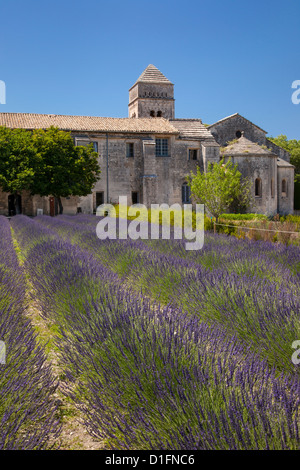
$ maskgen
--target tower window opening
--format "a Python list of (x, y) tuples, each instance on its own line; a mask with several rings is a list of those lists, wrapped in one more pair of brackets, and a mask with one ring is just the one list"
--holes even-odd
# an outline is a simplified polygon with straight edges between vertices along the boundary
[(197, 160), (198, 153), (197, 149), (189, 149), (189, 160)]

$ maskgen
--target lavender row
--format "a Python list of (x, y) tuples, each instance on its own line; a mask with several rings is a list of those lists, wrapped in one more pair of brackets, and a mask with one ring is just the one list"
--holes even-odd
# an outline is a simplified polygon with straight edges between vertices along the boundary
[(52, 397), (57, 386), (47, 365), (43, 349), (38, 345), (37, 340), (29, 320), (25, 317), (25, 276), (19, 265), (12, 239), (9, 223), (5, 217), (0, 217), (0, 339), (5, 346), (5, 356), (2, 355), (0, 368), (0, 450), (32, 450), (49, 448), (57, 437), (60, 429), (56, 414), (56, 407)]
[[(300, 276), (300, 248), (293, 245), (290, 246), (268, 242), (239, 239), (221, 234), (213, 234), (209, 232), (205, 232), (205, 242), (202, 250), (187, 251), (185, 247), (185, 240), (172, 240), (171, 244), (169, 240), (144, 240), (144, 244), (151, 247), (152, 250), (157, 251), (192, 261), (210, 269), (223, 268), (230, 272), (234, 272), (242, 274), (252, 275), (263, 278), (267, 276), (272, 281), (288, 286), (295, 281), (294, 275), (299, 284)], [(56, 218), (56, 221), (63, 221), (70, 224), (74, 224), (81, 226), (81, 230), (86, 229), (95, 233), (96, 226), (101, 218), (88, 215), (69, 216), (64, 215)]]
[[(299, 413), (299, 378), (279, 374), (236, 337), (216, 325), (209, 325), (175, 307), (163, 307), (141, 295), (117, 286), (113, 274), (92, 257), (68, 243), (57, 239), (44, 244), (37, 243), (26, 255), (25, 264), (28, 273), (32, 275), (33, 284), (47, 311), (48, 307), (60, 328), (59, 347), (67, 381), (66, 392), (85, 413), (87, 427), (99, 439), (106, 438), (111, 448), (147, 449), (299, 449), (298, 417)], [(28, 234), (32, 233), (29, 228), (30, 223), (41, 229), (41, 238), (46, 234), (40, 223), (15, 219), (15, 231), (18, 236), (17, 221), (20, 225), (28, 223)], [(23, 229), (23, 244), (26, 249), (26, 237)], [(28, 235), (28, 244), (33, 243)], [(44, 282), (38, 282), (39, 276)]]
[[(239, 266), (246, 263), (251, 266), (251, 274), (245, 274), (242, 268), (233, 270), (218, 263), (215, 268), (204, 266), (186, 257), (176, 256), (176, 249), (180, 253), (178, 242), (174, 240), (166, 241), (160, 240), (163, 247), (169, 246), (170, 253), (154, 250), (140, 240), (98, 240), (95, 231), (95, 219), (90, 216), (72, 217), (63, 216), (56, 218), (44, 217), (38, 218), (39, 222), (66, 239), (71, 238), (73, 243), (86, 249), (134, 287), (164, 304), (170, 304), (194, 315), (209, 323), (217, 322), (249, 344), (273, 365), (279, 369), (299, 374), (299, 367), (295, 366), (291, 359), (293, 351), (292, 343), (298, 339), (300, 302), (299, 275), (277, 261), (271, 262), (277, 252), (283, 257), (293, 259), (293, 267), (300, 260), (294, 247), (276, 247), (266, 242), (239, 241), (233, 237), (230, 239), (217, 235), (207, 249), (211, 257), (230, 258)], [(286, 279), (280, 285), (272, 279), (285, 275)], [(260, 273), (254, 274), (263, 264), (264, 268)], [(213, 250), (213, 246), (217, 246), (217, 256)], [(258, 256), (255, 250), (255, 242), (258, 247)], [(82, 219), (87, 223), (76, 223)], [(257, 256), (261, 259), (257, 267)]]

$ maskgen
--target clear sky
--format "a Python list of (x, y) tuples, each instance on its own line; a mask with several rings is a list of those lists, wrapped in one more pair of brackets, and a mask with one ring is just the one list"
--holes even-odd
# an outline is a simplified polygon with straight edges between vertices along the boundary
[(14, 112), (87, 115), (113, 117), (128, 117), (128, 90), (147, 66), (153, 63), (175, 86), (175, 117), (180, 118), (200, 118), (205, 123), (211, 123), (237, 112), (267, 131), (269, 137), (284, 134), (290, 139), (300, 139), (300, 106), (292, 103), (292, 82), (300, 79), (300, 0), (294, 0), (225, 0), (151, 0), (110, 0), (106, 1), (82, 0), (0, 0), (0, 79), (6, 83), (6, 104), (0, 104), (0, 112)]

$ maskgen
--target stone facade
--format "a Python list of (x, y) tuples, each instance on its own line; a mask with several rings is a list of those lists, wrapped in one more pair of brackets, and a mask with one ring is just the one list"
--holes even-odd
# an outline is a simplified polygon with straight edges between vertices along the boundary
[[(293, 179), (294, 167), (289, 164), (289, 154), (267, 140), (265, 131), (238, 114), (232, 115), (206, 127), (200, 119), (175, 119), (174, 85), (153, 65), (149, 65), (129, 90), (128, 118), (107, 118), (84, 116), (70, 116), (10, 113), (0, 113), (0, 124), (13, 128), (20, 127), (28, 129), (46, 128), (52, 125), (64, 130), (70, 131), (76, 145), (83, 145), (93, 142), (98, 152), (101, 171), (101, 178), (95, 185), (91, 194), (85, 197), (62, 198), (65, 214), (85, 213), (95, 213), (97, 207), (103, 203), (117, 203), (120, 196), (127, 196), (128, 205), (139, 202), (148, 206), (153, 203), (181, 204), (191, 202), (185, 178), (198, 167), (205, 172), (209, 162), (219, 162), (223, 154), (227, 159), (230, 155), (244, 176), (250, 176), (253, 182), (253, 194), (255, 203), (249, 210), (272, 215), (277, 213), (293, 213)], [(31, 197), (23, 191), (22, 196), (22, 212), (29, 215), (36, 215), (38, 209), (42, 209), (44, 214), (52, 214), (56, 212), (54, 198)], [(0, 214), (9, 215), (9, 195), (2, 193), (0, 197)], [(260, 181), (260, 195), (255, 195), (258, 181)], [(244, 145), (252, 147), (245, 151)], [(235, 140), (233, 146), (227, 143)]]
[(289, 153), (269, 140), (266, 136), (267, 132), (237, 113), (222, 119), (211, 125), (208, 128), (220, 146), (225, 146), (229, 142), (239, 137), (243, 134), (245, 138), (249, 139), (251, 141), (267, 147), (282, 159), (288, 162), (290, 161), (290, 157)]

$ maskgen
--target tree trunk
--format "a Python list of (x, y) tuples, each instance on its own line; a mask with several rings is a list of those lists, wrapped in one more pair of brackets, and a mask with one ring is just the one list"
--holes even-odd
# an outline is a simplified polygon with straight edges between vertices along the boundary
[(21, 213), (21, 210), (19, 202), (19, 196), (17, 192), (15, 192), (14, 195), (14, 202), (16, 214), (17, 215)]
[(60, 215), (63, 214), (63, 207), (61, 199), (60, 195), (59, 197), (58, 195), (57, 200), (59, 208), (59, 213)]

